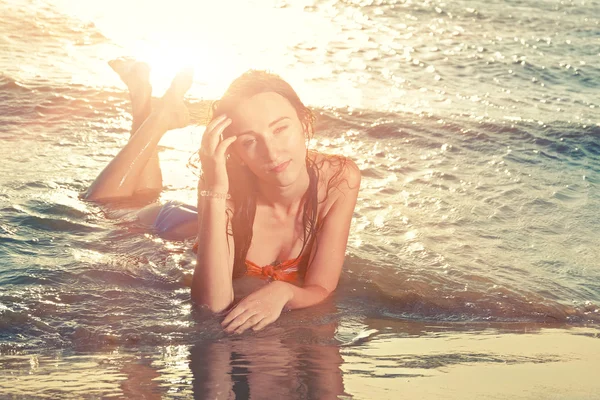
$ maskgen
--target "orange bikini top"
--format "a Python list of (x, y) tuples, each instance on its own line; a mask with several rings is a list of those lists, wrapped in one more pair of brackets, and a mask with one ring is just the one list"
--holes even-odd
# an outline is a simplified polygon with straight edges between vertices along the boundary
[[(262, 267), (249, 260), (245, 260), (246, 270), (246, 275), (257, 277), (267, 280), (278, 280), (288, 282), (294, 282), (298, 281), (299, 271), (298, 273), (299, 266), (303, 258), (301, 255), (299, 258), (287, 260), (275, 265), (267, 265)], [(197, 253), (198, 247), (197, 240), (193, 246), (193, 251)]]
[(246, 275), (251, 276), (258, 277), (262, 279), (289, 282), (296, 282), (298, 279), (298, 267), (302, 260), (302, 257), (297, 257), (299, 258), (287, 260), (275, 265), (260, 266), (248, 260), (245, 261), (247, 269)]

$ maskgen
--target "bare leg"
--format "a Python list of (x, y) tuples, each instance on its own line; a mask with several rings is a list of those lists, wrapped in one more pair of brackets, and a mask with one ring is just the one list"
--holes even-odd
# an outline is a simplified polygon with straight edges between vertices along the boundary
[[(146, 119), (150, 116), (152, 109), (151, 99), (152, 89), (149, 79), (150, 68), (146, 63), (140, 62), (130, 58), (119, 58), (109, 62), (110, 67), (119, 74), (120, 78), (128, 87), (131, 101), (133, 121), (131, 132), (131, 137), (135, 133)], [(162, 175), (159, 162), (158, 151), (156, 148), (139, 177), (135, 193), (143, 193), (158, 194), (162, 188)]]
[(92, 184), (85, 195), (88, 200), (106, 200), (131, 197), (135, 194), (141, 174), (156, 150), (158, 143), (164, 134), (169, 130), (184, 127), (189, 123), (189, 115), (183, 101), (184, 94), (190, 88), (192, 81), (192, 73), (189, 69), (179, 73), (174, 79), (170, 87), (161, 100), (160, 106), (153, 110), (124, 147), (104, 169)]

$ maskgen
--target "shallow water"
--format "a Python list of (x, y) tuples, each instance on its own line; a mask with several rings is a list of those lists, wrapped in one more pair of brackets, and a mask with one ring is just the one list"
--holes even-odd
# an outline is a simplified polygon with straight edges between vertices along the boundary
[[(293, 387), (299, 397), (310, 398), (322, 365), (345, 383), (358, 372), (342, 349), (355, 347), (353, 355), (366, 362), (363, 340), (390, 340), (410, 334), (412, 327), (396, 328), (400, 320), (423, 325), (420, 335), (435, 334), (437, 323), (451, 331), (459, 324), (477, 328), (516, 323), (598, 327), (600, 296), (599, 236), (600, 170), (598, 75), (600, 2), (448, 2), (250, 2), (239, 13), (254, 13), (254, 19), (225, 15), (231, 4), (199, 5), (190, 13), (185, 2), (172, 1), (172, 18), (157, 6), (108, 1), (93, 5), (65, 1), (1, 0), (4, 19), (0, 31), (0, 153), (0, 342), (4, 376), (25, 371), (32, 356), (68, 375), (90, 364), (90, 378), (104, 376), (107, 386), (89, 387), (80, 374), (74, 389), (93, 397), (127, 392), (120, 381), (139, 366), (141, 388), (148, 376), (157, 376), (157, 391), (168, 397), (188, 393), (213, 371), (200, 361), (233, 346), (229, 358), (218, 361), (237, 368), (232, 376), (248, 377), (248, 368), (300, 371)], [(166, 186), (161, 198), (194, 202), (195, 175), (184, 164), (199, 145), (210, 99), (216, 98), (236, 74), (250, 67), (270, 67), (290, 80), (319, 116), (314, 149), (348, 155), (358, 163), (364, 176), (340, 286), (332, 300), (321, 307), (287, 314), (261, 337), (225, 338), (214, 322), (195, 314), (183, 279), (195, 263), (189, 243), (165, 241), (137, 226), (131, 214), (133, 203), (115, 212), (80, 201), (78, 196), (127, 140), (130, 123), (127, 94), (105, 61), (127, 53), (145, 58), (151, 63), (157, 96), (183, 61), (194, 65), (197, 73), (188, 103), (196, 126), (168, 133), (161, 143), (161, 159)], [(241, 355), (249, 352), (246, 340), (260, 350), (274, 345), (271, 356), (249, 353), (250, 365)], [(372, 374), (387, 378), (395, 377), (379, 364), (367, 364)], [(235, 35), (218, 18), (233, 18), (242, 35)], [(253, 385), (272, 388), (283, 375)], [(49, 397), (67, 389), (36, 394)], [(208, 63), (211, 55), (222, 63)]]

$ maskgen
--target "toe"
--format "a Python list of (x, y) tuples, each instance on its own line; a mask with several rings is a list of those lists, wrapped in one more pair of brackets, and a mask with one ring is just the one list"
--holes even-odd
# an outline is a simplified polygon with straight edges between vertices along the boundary
[(141, 86), (141, 83), (145, 84), (149, 82), (150, 68), (148, 64), (143, 62), (138, 61), (132, 58), (123, 57), (112, 60), (108, 62), (109, 66), (119, 75), (123, 82), (129, 86)]
[(185, 68), (178, 73), (173, 80), (166, 94), (167, 95), (177, 98), (182, 98), (185, 94), (190, 88), (192, 84), (193, 80), (193, 68)]

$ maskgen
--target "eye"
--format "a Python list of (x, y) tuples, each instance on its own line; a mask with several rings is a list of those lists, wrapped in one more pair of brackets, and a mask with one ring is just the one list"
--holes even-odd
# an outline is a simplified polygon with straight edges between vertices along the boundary
[(288, 128), (288, 126), (286, 125), (279, 127), (275, 129), (274, 133), (277, 134), (281, 133), (282, 132)]
[(256, 140), (254, 139), (247, 139), (241, 142), (243, 147), (248, 147), (252, 145), (252, 144), (256, 142)]

